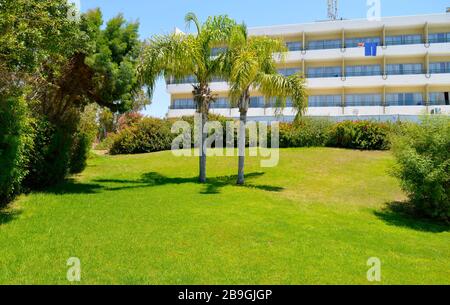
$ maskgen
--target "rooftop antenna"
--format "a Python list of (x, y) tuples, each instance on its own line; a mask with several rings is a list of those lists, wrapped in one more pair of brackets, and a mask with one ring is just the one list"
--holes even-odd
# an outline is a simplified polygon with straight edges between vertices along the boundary
[(338, 0), (328, 0), (328, 18), (331, 20), (336, 20), (338, 17)]

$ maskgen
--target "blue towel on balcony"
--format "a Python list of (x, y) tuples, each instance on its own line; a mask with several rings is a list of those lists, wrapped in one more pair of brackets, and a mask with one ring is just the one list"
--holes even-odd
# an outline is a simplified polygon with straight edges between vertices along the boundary
[(365, 56), (377, 56), (377, 49), (378, 43), (374, 42), (366, 42), (365, 45)]

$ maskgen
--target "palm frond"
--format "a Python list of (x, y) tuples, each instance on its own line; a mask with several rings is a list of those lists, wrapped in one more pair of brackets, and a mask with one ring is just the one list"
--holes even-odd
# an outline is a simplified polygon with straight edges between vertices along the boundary
[(256, 82), (254, 83), (258, 84), (258, 90), (263, 93), (267, 100), (274, 98), (276, 99), (275, 108), (282, 109), (286, 106), (287, 99), (290, 98), (294, 109), (296, 109), (298, 115), (303, 115), (307, 107), (307, 93), (304, 78), (297, 74), (288, 77), (278, 74), (268, 74), (260, 73)]
[(142, 83), (148, 86), (149, 95), (152, 96), (154, 88), (159, 77), (164, 76), (167, 78), (172, 77), (176, 79), (180, 79), (197, 73), (199, 69), (202, 69), (202, 56), (195, 38), (191, 35), (172, 34), (164, 36), (155, 36), (145, 43), (141, 52), (141, 56), (138, 67), (138, 74)]
[(197, 34), (200, 34), (201, 32), (201, 26), (199, 21), (195, 13), (191, 12), (190, 12), (186, 14), (185, 17), (186, 28), (190, 29), (190, 24), (193, 23), (195, 24), (197, 30)]

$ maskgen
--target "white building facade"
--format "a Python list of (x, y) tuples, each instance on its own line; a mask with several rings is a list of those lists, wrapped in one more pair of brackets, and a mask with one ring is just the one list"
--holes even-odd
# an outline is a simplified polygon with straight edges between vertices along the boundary
[[(308, 93), (308, 103), (307, 116), (334, 119), (415, 120), (421, 115), (427, 113), (440, 113), (450, 115), (450, 13), (439, 14), (382, 18), (378, 21), (358, 20), (341, 20), (309, 23), (305, 24), (249, 28), (250, 35), (276, 37), (284, 40), (289, 51), (284, 62), (279, 64), (279, 72), (285, 75), (300, 73), (305, 76)], [(167, 88), (171, 101), (168, 117), (177, 117), (194, 114), (195, 107), (192, 95), (192, 84), (195, 78), (188, 78), (182, 81), (168, 81)], [(293, 120), (295, 113), (288, 103), (281, 116), (271, 105), (271, 100), (267, 101), (255, 91), (252, 95), (248, 116), (250, 120)], [(211, 106), (211, 112), (233, 118), (239, 118), (238, 109), (231, 109), (228, 102), (228, 83), (218, 79), (211, 83), (211, 88), (218, 97), (217, 101)], [(376, 56), (367, 56), (366, 47), (370, 44), (376, 44)]]

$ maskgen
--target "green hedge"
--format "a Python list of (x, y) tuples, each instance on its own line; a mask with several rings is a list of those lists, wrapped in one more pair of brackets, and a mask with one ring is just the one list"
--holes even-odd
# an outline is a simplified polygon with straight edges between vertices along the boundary
[(87, 107), (81, 115), (79, 124), (77, 132), (74, 134), (70, 157), (70, 164), (69, 173), (74, 174), (81, 173), (85, 169), (87, 165), (87, 160), (94, 141), (97, 135), (99, 127), (96, 121), (97, 115), (97, 108), (91, 105)]
[(168, 121), (154, 118), (143, 118), (142, 120), (130, 127), (126, 128), (121, 131), (114, 137), (114, 141), (109, 152), (112, 154), (134, 154), (161, 151), (170, 149), (173, 137), (171, 133), (171, 126)]
[[(280, 123), (280, 148), (299, 147), (320, 147), (324, 146), (366, 150), (385, 150), (390, 148), (390, 134), (393, 132), (397, 133), (402, 130), (402, 125), (367, 121), (346, 121), (337, 123), (324, 119), (302, 118), (292, 123)], [(176, 119), (163, 120), (151, 118), (145, 118), (116, 134), (110, 135), (106, 142), (113, 142), (109, 145), (111, 154), (130, 154), (151, 152), (170, 149), (171, 142), (178, 135), (170, 133), (170, 129)], [(181, 117), (181, 120), (188, 122), (191, 128), (191, 134), (192, 146), (194, 142), (194, 117)], [(209, 121), (219, 121), (225, 130), (227, 119), (220, 116), (210, 115)], [(235, 147), (237, 147), (237, 129), (235, 129)], [(270, 127), (268, 133), (268, 143), (270, 143)], [(224, 148), (227, 142), (224, 133)], [(247, 132), (247, 146), (248, 144), (248, 130)]]
[(425, 118), (420, 125), (414, 124), (407, 125), (403, 133), (395, 137), (393, 143), (393, 150), (398, 164), (393, 173), (400, 179), (403, 190), (407, 193), (411, 202), (414, 206), (416, 211), (427, 216), (447, 221), (450, 221), (450, 118), (442, 116), (443, 117)]
[(280, 147), (284, 148), (295, 147), (304, 147), (325, 146), (329, 138), (330, 130), (333, 124), (330, 120), (326, 120), (307, 118), (303, 118), (293, 123), (280, 123)]
[(390, 148), (390, 142), (389, 138), (390, 128), (390, 124), (386, 123), (381, 123), (369, 121), (345, 121), (333, 125), (330, 131), (329, 138), (327, 142), (327, 146), (334, 147), (367, 150), (386, 150)]
[(30, 134), (30, 129), (29, 120), (27, 116), (27, 105), (23, 98), (19, 97), (0, 97), (0, 189), (0, 205), (4, 205), (14, 198), (21, 190), (21, 183), (27, 174), (27, 165), (28, 161), (26, 151), (30, 149), (32, 145), (32, 137)]
[(25, 185), (30, 189), (39, 189), (53, 185), (58, 183), (65, 179), (69, 172), (70, 164), (71, 152), (73, 141), (73, 135), (66, 130), (60, 128), (49, 122), (45, 117), (34, 119), (32, 128), (34, 132), (34, 145), (33, 149), (27, 152), (29, 156), (29, 172), (25, 180)]

